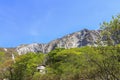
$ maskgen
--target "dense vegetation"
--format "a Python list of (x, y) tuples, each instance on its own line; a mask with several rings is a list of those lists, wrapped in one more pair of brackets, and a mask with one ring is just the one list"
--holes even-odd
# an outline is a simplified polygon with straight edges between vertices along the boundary
[[(1, 64), (5, 66), (1, 68), (7, 69), (5, 71), (1, 71), (1, 79), (2, 77), (4, 78), (6, 77), (10, 79), (11, 80), (119, 80), (120, 78), (120, 48), (118, 44), (118, 46), (114, 46), (98, 47), (87, 47), (68, 49), (60, 49), (58, 48), (54, 50), (47, 54), (35, 54), (31, 53), (20, 56), (17, 57), (15, 63), (12, 62), (12, 60), (8, 61), (7, 64)], [(46, 65), (46, 72), (47, 73), (43, 74), (37, 71), (37, 65), (40, 65), (39, 64), (43, 65), (42, 64)], [(45, 61), (43, 60), (48, 59)]]
[[(36, 54), (32, 53), (25, 54), (20, 56), (16, 56), (15, 62), (11, 59), (7, 59), (4, 52), (0, 52), (0, 80), (4, 80), (2, 79), (7, 78), (10, 80), (120, 80), (120, 45), (117, 43), (120, 43), (120, 16), (116, 16), (118, 17), (113, 17), (113, 19), (109, 22), (104, 22), (101, 26), (103, 37), (104, 42), (108, 44), (105, 46), (101, 46), (99, 45), (98, 47), (90, 46), (92, 47), (87, 46), (79, 48), (63, 49), (65, 48), (57, 48), (47, 54), (37, 53)], [(38, 65), (43, 65), (46, 67), (45, 70), (45, 74), (42, 73), (37, 70), (37, 66), (40, 66)]]

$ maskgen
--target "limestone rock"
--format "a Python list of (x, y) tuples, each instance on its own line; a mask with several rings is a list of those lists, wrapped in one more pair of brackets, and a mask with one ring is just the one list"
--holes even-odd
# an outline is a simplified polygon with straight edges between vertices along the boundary
[[(83, 29), (83, 30), (70, 34), (67, 35), (63, 37), (52, 41), (47, 44), (33, 43), (34, 44), (22, 45), (18, 46), (16, 49), (19, 55), (28, 53), (29, 52), (38, 52), (47, 53), (56, 48), (56, 47), (61, 48), (66, 48), (66, 49), (78, 47), (87, 46), (97, 46), (97, 41), (100, 40), (101, 40), (100, 31), (98, 30), (93, 30)], [(101, 42), (102, 44), (102, 41)]]
[(21, 45), (16, 48), (16, 52), (17, 51), (19, 55), (28, 53), (29, 52), (41, 52), (45, 53), (44, 50), (44, 46), (45, 48), (46, 44), (32, 43), (34, 44)]

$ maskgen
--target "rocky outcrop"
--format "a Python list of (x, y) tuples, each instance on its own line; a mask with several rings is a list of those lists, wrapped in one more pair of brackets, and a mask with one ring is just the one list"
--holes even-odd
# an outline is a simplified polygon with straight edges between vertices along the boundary
[(29, 52), (40, 52), (45, 53), (45, 50), (44, 52), (46, 44), (32, 43), (34, 44), (22, 45), (21, 45), (16, 48), (16, 52), (17, 51), (19, 55), (28, 53)]
[[(70, 34), (67, 35), (63, 37), (52, 41), (47, 44), (42, 44), (36, 43), (25, 45), (21, 45), (16, 48), (16, 52), (17, 51), (19, 55), (24, 54), (26, 54), (28, 52), (38, 52), (47, 53), (56, 48), (56, 47), (61, 48), (67, 48), (65, 49), (78, 47), (85, 46), (97, 46), (97, 41), (100, 41), (101, 40), (100, 31), (98, 30), (93, 30), (83, 29), (83, 30)], [(100, 43), (102, 44), (102, 40)]]

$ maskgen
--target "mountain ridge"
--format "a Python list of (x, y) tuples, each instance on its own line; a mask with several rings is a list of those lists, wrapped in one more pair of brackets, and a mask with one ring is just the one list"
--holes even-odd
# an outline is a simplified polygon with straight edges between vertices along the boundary
[[(56, 47), (60, 48), (64, 48), (66, 49), (78, 47), (87, 46), (97, 46), (97, 41), (101, 39), (100, 30), (92, 30), (84, 29), (79, 31), (78, 31), (64, 36), (60, 38), (53, 40), (46, 44), (40, 43), (27, 44), (18, 46), (16, 47), (16, 51), (17, 51), (19, 55), (28, 53), (29, 52), (38, 52), (47, 53), (56, 48)], [(101, 40), (101, 44), (103, 43)]]
[[(20, 45), (14, 48), (11, 49), (13, 50), (20, 55), (25, 54), (29, 52), (31, 52), (38, 53), (36, 52), (46, 53), (50, 52), (50, 51), (55, 49), (56, 47), (59, 48), (64, 48), (66, 49), (79, 47), (86, 46), (97, 46), (98, 41), (100, 41), (100, 45), (101, 43), (103, 46), (103, 41), (101, 40), (102, 38), (100, 32), (100, 30), (94, 30), (82, 29), (84, 30), (77, 31), (66, 35), (60, 38), (58, 38), (54, 40), (50, 41), (51, 42), (44, 44), (46, 43), (40, 43), (24, 44)], [(6, 53), (8, 51), (6, 51), (3, 49)], [(10, 48), (5, 48), (8, 49)]]

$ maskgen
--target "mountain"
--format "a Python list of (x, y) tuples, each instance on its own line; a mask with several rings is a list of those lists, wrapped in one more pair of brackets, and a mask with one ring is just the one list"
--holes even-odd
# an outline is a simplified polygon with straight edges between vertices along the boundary
[(26, 54), (28, 52), (38, 52), (47, 53), (56, 48), (56, 47), (61, 48), (66, 48), (66, 49), (78, 47), (85, 46), (97, 46), (97, 43), (99, 40), (102, 45), (103, 43), (101, 40), (102, 37), (100, 35), (100, 30), (93, 30), (83, 29), (83, 30), (76, 32), (75, 32), (71, 34), (69, 34), (63, 37), (52, 41), (47, 44), (34, 43), (32, 44), (21, 45), (17, 47), (16, 46), (16, 51), (17, 51), (19, 55), (24, 54)]

